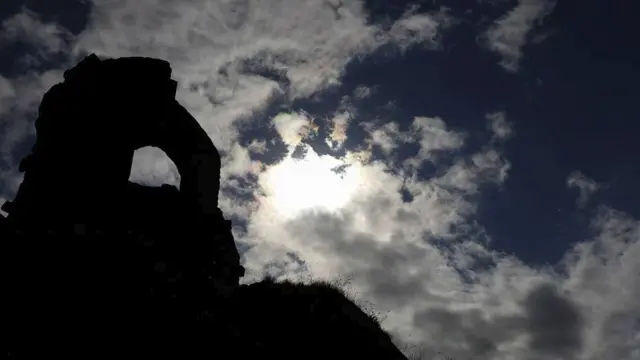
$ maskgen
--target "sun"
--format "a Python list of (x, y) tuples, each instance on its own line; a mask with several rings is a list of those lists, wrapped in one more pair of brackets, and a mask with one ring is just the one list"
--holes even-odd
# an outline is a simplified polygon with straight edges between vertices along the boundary
[(336, 211), (342, 208), (350, 201), (361, 185), (361, 178), (357, 167), (342, 160), (326, 155), (320, 156), (309, 147), (302, 159), (293, 158), (290, 152), (283, 161), (269, 168), (261, 175), (260, 183), (265, 195), (264, 200), (269, 206), (274, 208), (280, 214), (286, 216), (294, 216), (308, 210)]

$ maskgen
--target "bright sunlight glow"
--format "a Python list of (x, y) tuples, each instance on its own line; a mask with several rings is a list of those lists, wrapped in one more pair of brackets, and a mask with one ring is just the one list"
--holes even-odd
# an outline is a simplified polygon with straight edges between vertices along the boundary
[(327, 211), (333, 211), (341, 209), (351, 199), (358, 189), (361, 183), (360, 173), (357, 166), (351, 166), (344, 161), (327, 155), (319, 156), (309, 147), (303, 159), (292, 158), (290, 152), (284, 160), (265, 171), (261, 176), (260, 182), (265, 194), (265, 201), (282, 215), (289, 217), (293, 217), (306, 210), (320, 209)]

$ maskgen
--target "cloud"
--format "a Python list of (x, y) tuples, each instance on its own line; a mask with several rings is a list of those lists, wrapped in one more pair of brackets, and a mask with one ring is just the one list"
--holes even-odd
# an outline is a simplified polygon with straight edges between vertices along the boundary
[(3, 139), (0, 143), (0, 197), (7, 199), (13, 198), (23, 177), (18, 171), (18, 165), (33, 141), (35, 134), (34, 122), (37, 115), (37, 107), (45, 92), (62, 78), (62, 72), (55, 70), (49, 70), (44, 72), (30, 71), (13, 78), (0, 76), (0, 139)]
[(510, 167), (510, 163), (505, 159), (494, 149), (489, 149), (473, 154), (469, 159), (461, 159), (456, 162), (443, 177), (437, 180), (440, 185), (447, 188), (461, 190), (473, 194), (477, 193), (481, 184), (487, 182), (497, 184), (501, 184), (506, 180)]
[(18, 43), (32, 47), (32, 49), (21, 57), (23, 64), (29, 66), (38, 66), (43, 60), (47, 60), (52, 55), (67, 53), (69, 50), (69, 46), (73, 38), (72, 34), (65, 28), (53, 22), (43, 22), (37, 14), (24, 7), (21, 11), (6, 19), (0, 25), (0, 45), (4, 45)]
[(142, 184), (150, 186), (160, 186), (165, 183), (170, 184), (175, 186), (179, 186), (180, 180), (180, 176), (174, 163), (162, 150), (154, 147), (144, 147), (135, 151), (132, 166), (131, 174), (129, 180)]
[(12, 82), (8, 79), (0, 75), (0, 109), (6, 109), (13, 105), (11, 105), (11, 101), (16, 95), (15, 89)]
[(409, 10), (391, 26), (389, 33), (382, 36), (382, 38), (389, 38), (399, 45), (401, 52), (418, 43), (432, 47), (439, 47), (440, 28), (446, 28), (451, 25), (450, 18), (447, 14), (445, 9), (441, 8), (438, 12), (431, 14), (419, 14), (415, 13), (416, 8)]
[[(171, 62), (175, 77), (179, 82), (178, 98), (197, 119), (224, 154), (230, 153), (237, 140), (239, 122), (264, 108), (275, 98), (284, 96), (290, 99), (305, 97), (338, 83), (347, 63), (356, 58), (367, 55), (383, 45), (391, 44), (403, 49), (428, 43), (435, 47), (440, 29), (447, 19), (443, 13), (430, 14), (407, 13), (388, 29), (368, 23), (367, 16), (360, 1), (345, 1), (335, 9), (315, 1), (300, 2), (279, 0), (265, 1), (236, 0), (213, 2), (202, 0), (185, 3), (167, 0), (144, 2), (120, 0), (94, 0), (87, 28), (75, 37), (58, 24), (42, 22), (36, 14), (26, 8), (2, 23), (2, 43), (20, 42), (32, 46), (26, 55), (45, 59), (54, 54), (67, 54), (67, 62), (60, 65), (67, 67), (89, 52), (112, 57), (140, 55), (165, 58)], [(0, 111), (6, 112), (15, 107), (33, 112), (43, 91), (60, 79), (61, 68), (43, 73), (28, 72), (17, 78), (0, 78), (0, 102), (10, 105)], [(137, 152), (133, 178), (146, 183), (160, 182), (164, 168), (165, 182), (175, 182), (174, 169), (166, 166), (168, 160), (161, 152), (145, 150)], [(3, 141), (3, 156), (28, 135), (33, 123), (25, 121), (25, 111), (15, 113), (10, 122), (9, 142)]]
[[(260, 206), (251, 217), (246, 237), (242, 239), (253, 247), (245, 256), (245, 264), (257, 278), (264, 273), (303, 277), (309, 274), (323, 278), (334, 278), (341, 275), (353, 275), (355, 287), (366, 294), (384, 309), (400, 312), (389, 317), (386, 324), (400, 333), (417, 335), (421, 332), (412, 325), (414, 313), (423, 307), (425, 299), (444, 304), (449, 297), (444, 295), (452, 291), (462, 291), (465, 283), (450, 263), (451, 259), (428, 240), (444, 238), (454, 241), (466, 233), (468, 220), (476, 212), (476, 205), (469, 196), (475, 191), (473, 184), (500, 182), (504, 177), (488, 175), (498, 173), (506, 165), (495, 150), (482, 150), (451, 166), (442, 176), (430, 179), (419, 179), (414, 175), (404, 177), (392, 174), (388, 162), (352, 160), (347, 156), (341, 160), (348, 166), (345, 172), (357, 173), (360, 186), (356, 187), (344, 207), (330, 211), (309, 209), (292, 218), (279, 216), (269, 206)], [(466, 250), (464, 255), (456, 255), (455, 260), (460, 262), (460, 267), (476, 258), (487, 256), (486, 250), (469, 242), (463, 242), (457, 245)], [(420, 118), (407, 134), (422, 130), (428, 121)], [(400, 193), (404, 187), (413, 194), (411, 201), (405, 201)], [(462, 134), (439, 132), (443, 138), (462, 138)], [(308, 192), (323, 192), (323, 188), (309, 188)], [(434, 144), (450, 144), (442, 138)], [(442, 148), (431, 144), (428, 149)]]
[(555, 1), (551, 0), (519, 0), (517, 5), (507, 13), (499, 19), (495, 21), (483, 36), (483, 40), (488, 49), (497, 53), (502, 57), (500, 64), (504, 69), (510, 72), (515, 72), (518, 70), (522, 56), (522, 51), (528, 40), (528, 36), (532, 29), (550, 13), (555, 6)]
[(465, 133), (458, 133), (447, 129), (443, 119), (436, 117), (432, 118), (426, 117), (415, 117), (409, 129), (405, 131), (400, 130), (399, 124), (395, 122), (387, 122), (382, 125), (377, 127), (372, 123), (362, 123), (362, 125), (370, 134), (370, 138), (365, 139), (370, 146), (380, 148), (387, 157), (391, 155), (393, 151), (404, 145), (411, 143), (415, 143), (419, 145), (417, 154), (404, 160), (401, 166), (408, 171), (417, 171), (423, 163), (429, 161), (434, 161), (439, 153), (457, 150), (463, 146), (465, 137)]
[(567, 181), (567, 186), (570, 188), (577, 188), (579, 191), (579, 196), (576, 201), (576, 204), (581, 208), (585, 206), (588, 201), (590, 196), (595, 192), (600, 189), (600, 185), (593, 180), (587, 177), (579, 171), (574, 171), (568, 176)]
[[(602, 208), (592, 222), (594, 237), (572, 248), (558, 267), (531, 267), (511, 255), (494, 252), (487, 247), (488, 236), (474, 220), (480, 205), (476, 196), (483, 186), (498, 186), (506, 180), (510, 166), (493, 140), (468, 154), (455, 139), (464, 140), (465, 133), (449, 130), (439, 132), (440, 142), (434, 140), (427, 149), (448, 148), (456, 156), (437, 160), (446, 171), (426, 179), (409, 172), (395, 171), (392, 159), (374, 160), (349, 156), (338, 159), (347, 165), (347, 170), (358, 174), (359, 183), (343, 207), (331, 210), (311, 208), (292, 217), (280, 217), (271, 207), (259, 205), (252, 214), (242, 240), (253, 247), (243, 257), (251, 275), (247, 281), (268, 274), (288, 278), (304, 279), (308, 276), (330, 279), (348, 276), (353, 292), (373, 303), (376, 309), (387, 314), (383, 326), (393, 332), (400, 343), (422, 347), (422, 359), (442, 359), (444, 355), (456, 358), (491, 359), (590, 359), (609, 358), (632, 359), (637, 348), (639, 308), (634, 301), (640, 288), (634, 284), (640, 266), (635, 257), (640, 249), (640, 221), (615, 210)], [(389, 123), (376, 129), (369, 127), (370, 143), (378, 145), (419, 142), (420, 136), (412, 137), (420, 126), (402, 131), (396, 123)], [(306, 190), (314, 193), (325, 191), (320, 187), (310, 187)], [(403, 189), (411, 194), (410, 200), (403, 197)], [(379, 134), (395, 134), (382, 139)], [(447, 126), (434, 126), (442, 131)], [(458, 144), (446, 146), (433, 144)]]
[(372, 88), (362, 85), (358, 85), (354, 91), (354, 95), (355, 99), (360, 100), (362, 100), (368, 97), (372, 94), (373, 90)]
[(225, 181), (232, 176), (238, 176), (242, 177), (252, 173), (261, 167), (256, 162), (251, 159), (248, 149), (236, 143), (232, 147), (225, 157), (223, 159), (221, 181)]
[[(156, 0), (143, 2), (119, 0), (94, 0), (88, 28), (78, 35), (72, 49), (73, 57), (90, 51), (114, 57), (140, 55), (163, 58), (171, 62), (175, 77), (181, 86), (177, 96), (211, 136), (215, 144), (224, 152), (232, 147), (238, 136), (238, 122), (265, 108), (273, 99), (282, 98), (291, 100), (307, 97), (330, 86), (338, 84), (345, 67), (351, 61), (371, 53), (383, 45), (392, 45), (401, 50), (421, 45), (435, 49), (439, 40), (439, 32), (448, 26), (448, 16), (442, 12), (431, 14), (408, 12), (388, 28), (369, 23), (367, 14), (360, 1), (344, 1), (338, 6), (328, 6), (322, 1), (296, 1), (276, 0), (262, 1), (234, 0), (215, 2), (200, 0), (185, 2), (165, 0)], [(150, 157), (145, 161), (155, 161)]]
[(576, 245), (564, 258), (568, 275), (563, 286), (572, 294), (573, 298), (586, 312), (583, 357), (589, 359), (613, 358), (624, 359), (634, 359), (640, 348), (637, 340), (640, 333), (640, 305), (636, 302), (640, 292), (637, 280), (640, 269), (640, 219), (636, 219), (627, 214), (601, 205), (590, 223), (595, 235), (593, 239)]
[(267, 145), (265, 140), (260, 141), (255, 139), (252, 140), (252, 141), (247, 147), (249, 151), (254, 153), (261, 154), (265, 153), (267, 149)]
[(367, 23), (365, 14), (360, 3), (356, 1), (343, 2), (337, 18), (332, 9), (319, 2), (266, 1), (235, 1), (212, 3), (205, 1), (192, 1), (188, 5), (170, 1), (143, 3), (128, 1), (95, 1), (91, 27), (81, 38), (77, 48), (97, 51), (115, 56), (141, 52), (169, 59), (177, 70), (177, 75), (209, 82), (211, 86), (219, 85), (223, 88), (238, 86), (239, 77), (257, 75), (245, 72), (257, 67), (265, 71), (282, 72), (288, 80), (292, 97), (304, 96), (338, 81), (344, 66), (355, 56), (366, 54), (381, 45), (394, 42), (406, 46), (433, 41), (440, 23), (424, 13), (401, 18), (389, 32)]
[(396, 149), (401, 145), (410, 141), (410, 136), (400, 131), (398, 123), (394, 122), (388, 122), (379, 127), (374, 129), (374, 124), (362, 122), (361, 125), (372, 135), (366, 140), (371, 147), (377, 147), (383, 151), (386, 155), (390, 155), (392, 151)]
[(527, 329), (531, 335), (529, 347), (536, 352), (545, 355), (553, 355), (565, 359), (574, 358), (576, 352), (580, 350), (582, 341), (581, 336), (583, 325), (582, 315), (579, 308), (569, 299), (559, 294), (554, 285), (544, 284), (533, 289), (527, 297), (524, 304), (527, 321)]
[[(638, 293), (638, 285), (634, 284), (640, 265), (635, 258), (640, 248), (640, 221), (610, 209), (604, 209), (594, 220), (595, 238), (576, 247), (567, 255), (567, 274), (562, 275), (544, 268), (532, 268), (511, 259), (491, 254), (496, 266), (486, 270), (475, 271), (472, 282), (456, 294), (451, 293), (448, 303), (430, 305), (424, 310), (416, 313), (414, 325), (423, 332), (427, 349), (438, 350), (454, 358), (493, 359), (594, 359), (609, 358), (632, 359), (640, 348), (637, 341), (640, 330), (640, 309), (633, 299)], [(433, 354), (424, 358), (438, 358)], [(620, 290), (626, 286), (629, 290)]]
[[(450, 127), (444, 118), (415, 116), (406, 128), (397, 122), (357, 123), (339, 110), (332, 120), (332, 136), (343, 143), (341, 157), (320, 156), (304, 141), (313, 131), (312, 113), (284, 113), (268, 119), (256, 116), (275, 100), (291, 101), (315, 94), (340, 83), (346, 64), (389, 44), (403, 51), (414, 45), (437, 49), (441, 33), (450, 23), (445, 13), (421, 14), (410, 11), (388, 27), (371, 24), (361, 2), (348, 0), (333, 8), (320, 1), (153, 1), (95, 0), (88, 28), (70, 42), (69, 62), (89, 51), (111, 56), (145, 55), (169, 59), (180, 84), (178, 99), (191, 111), (224, 154), (220, 205), (227, 216), (238, 218), (234, 231), (240, 245), (248, 248), (242, 259), (249, 272), (245, 281), (257, 280), (266, 274), (297, 279), (350, 277), (352, 290), (359, 298), (371, 301), (378, 311), (389, 314), (383, 324), (400, 342), (424, 348), (423, 359), (466, 358), (496, 360), (563, 359), (635, 359), (640, 353), (639, 294), (640, 220), (601, 205), (592, 221), (592, 237), (574, 246), (557, 266), (528, 266), (513, 256), (490, 250), (491, 239), (477, 219), (482, 207), (482, 188), (502, 185), (508, 178), (511, 164), (500, 148), (515, 132), (501, 111), (486, 116), (493, 139), (476, 147), (466, 142), (469, 134)], [(10, 163), (19, 143), (30, 136), (34, 111), (44, 91), (62, 78), (60, 70), (40, 72), (30, 70), (19, 76), (0, 78), (0, 101), (3, 161)], [(552, 9), (549, 2), (522, 1), (486, 32), (488, 47), (501, 55), (504, 68), (516, 71), (531, 27)], [(257, 163), (250, 155), (269, 152), (272, 141), (256, 140), (246, 147), (237, 142), (241, 132), (257, 121), (270, 122), (290, 150), (298, 145), (306, 150), (305, 159), (292, 159), (290, 154), (273, 164)], [(145, 183), (177, 182), (173, 163), (158, 149), (144, 148), (135, 155), (132, 178)], [(364, 128), (366, 137), (362, 148), (346, 143), (344, 128), (350, 124)], [(269, 181), (294, 190), (296, 198), (277, 199), (278, 193), (267, 192)], [(418, 170), (427, 163), (439, 170), (426, 175)], [(410, 147), (417, 150), (404, 159), (399, 154)], [(50, 41), (36, 35), (34, 43)], [(293, 207), (298, 212), (279, 213)], [(570, 186), (583, 186), (575, 179)], [(380, 149), (384, 157), (372, 155)]]
[(507, 122), (505, 112), (494, 112), (485, 115), (486, 119), (490, 120), (489, 125), (494, 135), (494, 138), (498, 140), (504, 140), (510, 138), (513, 134), (513, 127), (511, 123)]
[(349, 112), (342, 112), (335, 115), (331, 120), (331, 132), (326, 140), (331, 147), (335, 147), (340, 146), (346, 141), (347, 137), (347, 129), (352, 116)]
[(313, 122), (311, 118), (304, 114), (298, 114), (294, 113), (290, 114), (282, 113), (275, 116), (272, 120), (274, 125), (283, 142), (290, 147), (294, 147), (298, 145), (300, 141), (309, 136), (312, 132), (316, 131), (317, 127)]
[(419, 142), (420, 148), (416, 156), (414, 165), (419, 166), (419, 163), (431, 159), (437, 151), (457, 150), (463, 145), (465, 135), (447, 130), (445, 123), (441, 118), (415, 117), (412, 126), (414, 138)]

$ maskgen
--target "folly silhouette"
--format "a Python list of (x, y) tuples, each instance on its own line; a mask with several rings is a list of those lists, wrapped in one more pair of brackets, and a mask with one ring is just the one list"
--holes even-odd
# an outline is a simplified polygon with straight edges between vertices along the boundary
[[(5, 314), (10, 358), (42, 359), (57, 356), (87, 359), (124, 357), (182, 359), (218, 358), (243, 359), (274, 356), (281, 359), (334, 358), (405, 359), (375, 319), (364, 312), (339, 289), (323, 283), (297, 284), (269, 279), (250, 285), (238, 285), (244, 273), (229, 223), (218, 207), (221, 161), (217, 149), (195, 119), (175, 99), (176, 85), (168, 62), (150, 58), (101, 59), (92, 54), (64, 74), (64, 81), (52, 87), (43, 97), (36, 122), (36, 143), (19, 165), (25, 176), (14, 199), (2, 206), (9, 216), (0, 216), (0, 235), (6, 250)], [(147, 187), (128, 181), (135, 149), (150, 145), (162, 149), (174, 162), (181, 175), (180, 186)]]

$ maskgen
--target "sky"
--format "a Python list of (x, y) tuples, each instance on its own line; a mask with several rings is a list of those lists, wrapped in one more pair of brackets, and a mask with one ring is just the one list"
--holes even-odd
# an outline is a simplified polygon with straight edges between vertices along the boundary
[[(478, 0), (474, 2), (351, 0), (90, 0), (22, 1), (2, 0), (0, 10), (0, 203), (13, 197), (22, 178), (16, 166), (33, 144), (35, 112), (45, 90), (62, 80), (62, 72), (91, 52), (103, 57), (146, 56), (170, 60), (178, 87), (177, 99), (194, 115), (223, 154), (221, 209), (234, 223), (234, 232), (247, 272), (244, 282), (255, 282), (267, 275), (295, 280), (320, 279), (347, 281), (351, 294), (383, 315), (383, 326), (403, 349), (421, 359), (545, 360), (550, 359), (640, 359), (640, 170), (639, 153), (640, 47), (637, 43), (639, 3), (631, 0)], [(179, 173), (160, 149), (144, 148), (136, 152), (130, 180), (149, 185), (179, 184)]]

